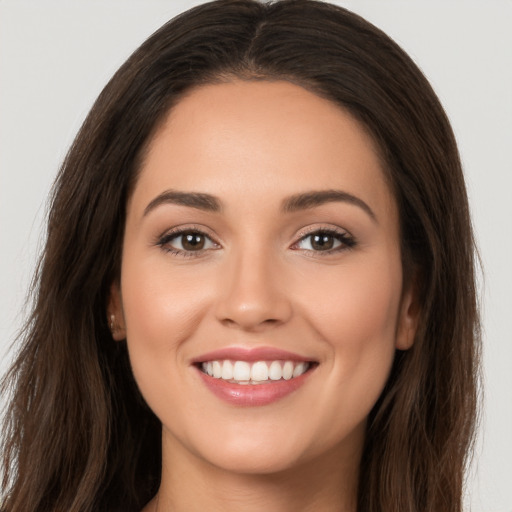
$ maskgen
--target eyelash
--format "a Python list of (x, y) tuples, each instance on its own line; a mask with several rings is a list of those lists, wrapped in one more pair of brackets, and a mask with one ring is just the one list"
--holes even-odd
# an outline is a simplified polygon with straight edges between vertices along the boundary
[(199, 257), (203, 252), (212, 249), (203, 249), (196, 251), (190, 251), (173, 248), (168, 245), (171, 241), (188, 234), (195, 235), (199, 235), (207, 239), (216, 246), (220, 245), (211, 238), (202, 228), (197, 228), (193, 227), (181, 228), (177, 228), (167, 232), (158, 238), (156, 245), (160, 246), (165, 252), (179, 257), (188, 258)]
[(340, 242), (339, 246), (334, 248), (322, 251), (316, 251), (309, 249), (302, 249), (298, 248), (293, 250), (301, 250), (309, 252), (313, 252), (316, 256), (324, 257), (344, 251), (352, 249), (357, 245), (356, 239), (346, 231), (344, 230), (333, 228), (317, 228), (307, 232), (300, 233), (300, 239), (291, 246), (293, 248), (302, 242), (315, 235), (321, 235), (331, 237)]
[[(301, 234), (299, 240), (290, 247), (294, 250), (300, 250), (315, 253), (315, 256), (323, 257), (338, 253), (347, 250), (353, 249), (357, 244), (356, 239), (346, 231), (330, 228), (317, 228), (317, 229)], [(191, 258), (200, 256), (206, 251), (212, 249), (202, 249), (195, 251), (191, 251), (173, 248), (168, 244), (172, 241), (180, 237), (188, 234), (195, 235), (199, 235), (207, 239), (218, 248), (219, 244), (200, 228), (189, 227), (187, 228), (178, 228), (167, 232), (158, 238), (156, 244), (161, 247), (164, 251), (173, 255), (185, 258)], [(295, 247), (300, 243), (315, 235), (322, 235), (332, 237), (341, 244), (337, 247), (323, 251), (316, 251), (309, 249), (301, 249)]]

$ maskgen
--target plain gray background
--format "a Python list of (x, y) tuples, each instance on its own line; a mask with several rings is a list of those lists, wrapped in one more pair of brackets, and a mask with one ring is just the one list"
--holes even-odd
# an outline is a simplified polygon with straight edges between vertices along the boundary
[[(453, 124), (464, 163), (475, 228), (485, 270), (481, 283), (481, 297), (483, 310), (485, 399), (477, 451), (468, 481), (467, 509), (476, 512), (512, 512), (512, 227), (512, 0), (449, 0), (439, 1), (356, 0), (335, 2), (359, 13), (388, 33), (413, 57), (433, 84)], [(73, 1), (0, 0), (0, 374), (8, 367), (7, 349), (23, 319), (22, 306), (38, 253), (44, 239), (44, 217), (46, 200), (52, 181), (70, 143), (95, 98), (112, 74), (141, 42), (170, 17), (201, 1), (127, 0), (77, 0)]]

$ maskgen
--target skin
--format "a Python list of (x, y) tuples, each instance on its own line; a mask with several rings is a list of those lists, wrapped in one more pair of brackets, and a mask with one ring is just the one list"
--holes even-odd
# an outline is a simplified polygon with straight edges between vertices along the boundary
[[(384, 177), (382, 165), (372, 139), (353, 117), (332, 103), (288, 82), (235, 81), (196, 88), (175, 106), (151, 142), (140, 176), (128, 205), (120, 285), (113, 285), (108, 315), (115, 314), (115, 339), (126, 339), (134, 374), (145, 400), (163, 423), (163, 470), (160, 491), (144, 512), (159, 511), (356, 511), (357, 480), (367, 417), (385, 385), (396, 349), (408, 349), (413, 341), (417, 320), (413, 291), (403, 286), (397, 206)], [(260, 345), (282, 348), (319, 363), (300, 389), (274, 403), (256, 407), (239, 407), (220, 400), (205, 386), (191, 360), (207, 352), (228, 346), (255, 347)], [(334, 189), (344, 191), (364, 202), (373, 213), (350, 201), (331, 201), (309, 208), (283, 213), (281, 203), (294, 194)], [(214, 194), (223, 206), (216, 212), (165, 202), (144, 213), (151, 201), (168, 190)], [(161, 236), (179, 225), (207, 233), (205, 249), (185, 256), (168, 252), (180, 248), (181, 237), (160, 245)], [(314, 250), (308, 233), (334, 228), (354, 242), (352, 247), (336, 241), (341, 250)]]

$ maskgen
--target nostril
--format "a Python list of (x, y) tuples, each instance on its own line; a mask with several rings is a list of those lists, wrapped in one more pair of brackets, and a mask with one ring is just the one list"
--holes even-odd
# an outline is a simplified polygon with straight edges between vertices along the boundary
[(248, 331), (252, 331), (256, 332), (266, 328), (273, 327), (283, 324), (283, 321), (275, 318), (264, 319), (262, 320), (258, 318), (252, 317), (252, 318), (246, 315), (242, 318), (224, 318), (220, 320), (223, 325), (230, 328), (237, 328), (242, 329)]
[(219, 294), (216, 299), (215, 312), (217, 319), (227, 326), (236, 326), (243, 329), (250, 330), (275, 326), (287, 321), (291, 316), (292, 310), (290, 298), (286, 292), (286, 287), (280, 281), (279, 276), (273, 274), (261, 260), (254, 257), (248, 257), (246, 250), (237, 262), (233, 262), (228, 275), (219, 284)]

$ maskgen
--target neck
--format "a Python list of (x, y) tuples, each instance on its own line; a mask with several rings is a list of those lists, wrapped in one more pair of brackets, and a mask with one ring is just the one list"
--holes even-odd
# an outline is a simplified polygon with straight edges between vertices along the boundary
[[(143, 512), (188, 512), (192, 511), (227, 512), (260, 512), (265, 509), (274, 512), (311, 512), (321, 510), (325, 512), (355, 512), (357, 507), (356, 503), (360, 450), (354, 451), (350, 457), (340, 458), (340, 450), (335, 449), (319, 458), (306, 461), (290, 469), (268, 474), (241, 474), (219, 468), (185, 450), (177, 449), (176, 443), (169, 443), (164, 440), (162, 478), (160, 489), (154, 500), (145, 508)], [(166, 453), (173, 454), (166, 457)]]

